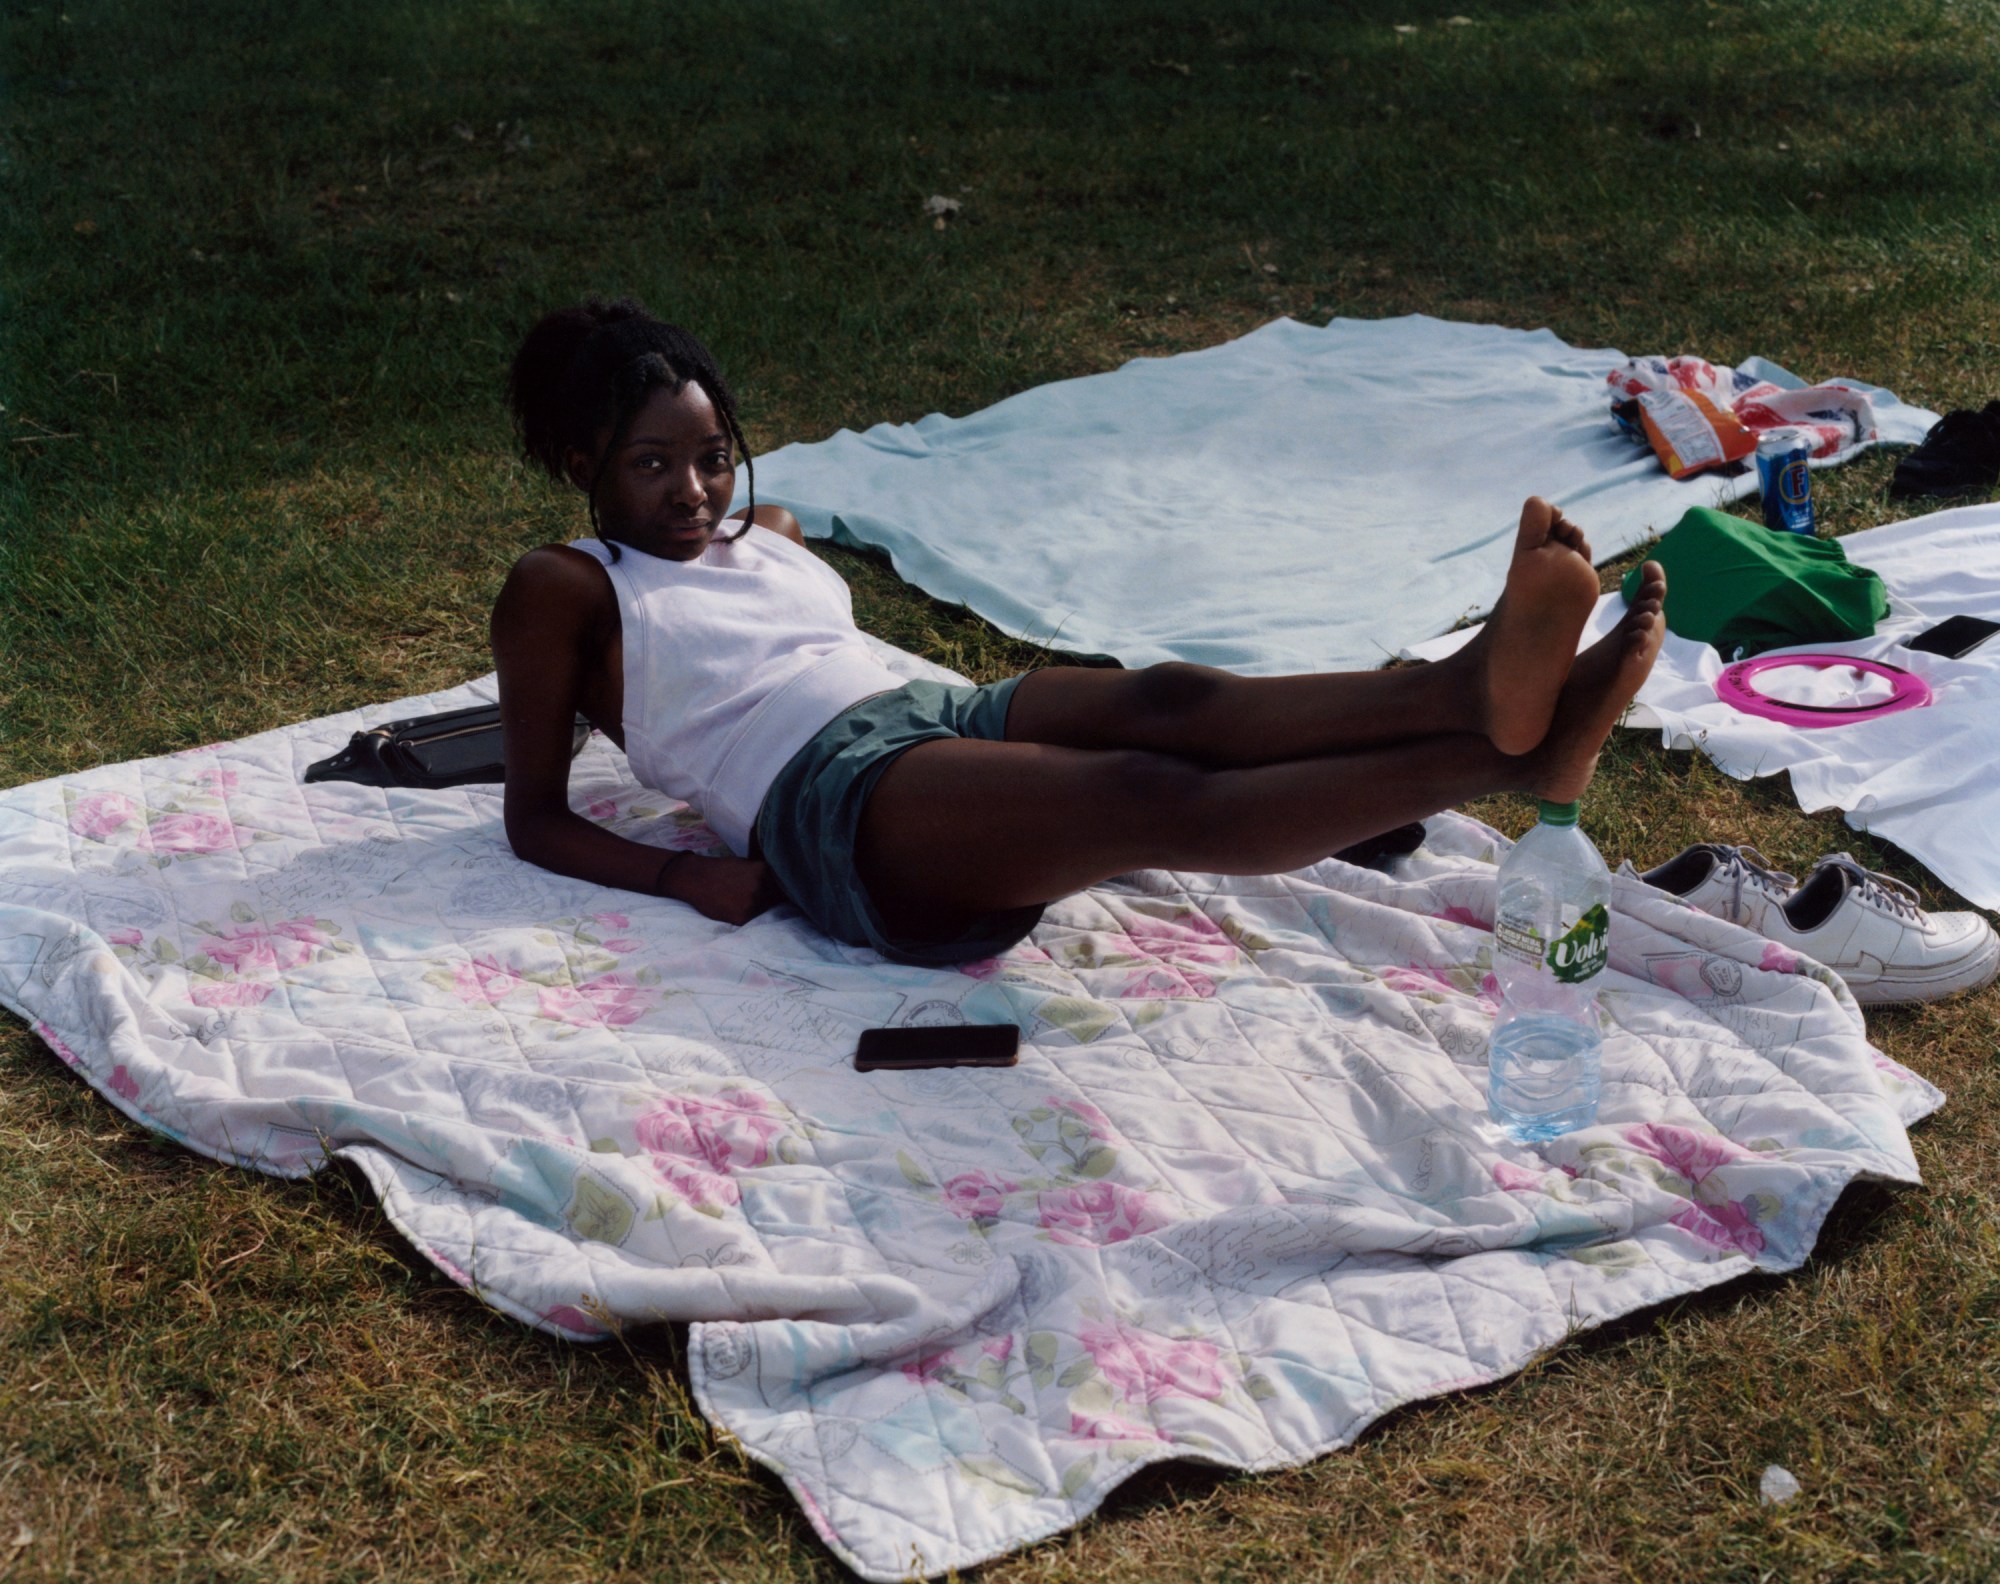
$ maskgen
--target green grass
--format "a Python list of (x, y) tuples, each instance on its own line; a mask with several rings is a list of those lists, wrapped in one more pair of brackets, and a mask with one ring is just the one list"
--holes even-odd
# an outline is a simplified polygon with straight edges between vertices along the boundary
[[(1406, 4), (723, 3), (329, 0), (319, 5), (0, 2), (0, 786), (187, 746), (463, 680), (485, 670), (485, 610), (515, 554), (575, 531), (574, 505), (514, 463), (496, 395), (511, 346), (536, 312), (586, 291), (631, 291), (703, 332), (732, 376), (759, 449), (853, 425), (974, 409), (1031, 384), (1222, 340), (1275, 315), (1429, 313), (1551, 327), (1576, 344), (1775, 358), (1810, 376), (1851, 371), (1940, 409), (2000, 393), (2000, 5), (1938, 1), (1672, 6), (1492, 3), (1466, 27)], [(832, 1579), (841, 1575), (782, 1492), (694, 1414), (673, 1333), (592, 1352), (547, 1341), (489, 1312), (409, 1255), (355, 1181), (276, 1182), (198, 1160), (125, 1124), (11, 1020), (0, 1026), (0, 1578)], [(1873, 1037), (1953, 1097), (1915, 1136), (1925, 1190), (1851, 1192), (1803, 1273), (1739, 1284), (1600, 1332), (1491, 1390), (1406, 1409), (1349, 1452), (1279, 1476), (1149, 1472), (1083, 1528), (981, 1572), (994, 1580), (1354, 1578), (1985, 1580), (2000, 1570), (1999, 990), (1969, 1000), (1872, 1016)], [(1593, 796), (1593, 831), (1609, 855), (1653, 861), (1704, 835), (1749, 839), (1791, 866), (1840, 846), (1954, 900), (1899, 854), (1794, 805), (1781, 781), (1740, 785), (1630, 733), (1615, 741)], [(902, 587), (878, 560), (831, 551), (869, 628), (983, 678), (1039, 661), (1039, 650)], [(1841, 533), (1888, 518), (1883, 457), (1817, 478), (1823, 519)], [(1800, 1475), (1800, 1501), (1761, 1509), (1754, 1484), (1771, 1460)], [(941, 232), (921, 212), (933, 192), (964, 204)], [(1526, 805), (1497, 799), (1478, 812), (1518, 829)]]

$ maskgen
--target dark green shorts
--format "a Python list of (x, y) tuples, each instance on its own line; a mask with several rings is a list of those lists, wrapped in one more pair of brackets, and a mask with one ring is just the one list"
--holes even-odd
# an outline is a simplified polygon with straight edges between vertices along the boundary
[(982, 687), (913, 681), (896, 690), (864, 699), (839, 715), (803, 746), (774, 779), (760, 808), (755, 830), (758, 849), (790, 899), (824, 932), (846, 943), (871, 947), (896, 961), (919, 965), (945, 965), (997, 955), (1026, 938), (1043, 913), (1040, 905), (983, 916), (950, 940), (911, 940), (891, 936), (855, 871), (854, 854), (863, 808), (877, 781), (899, 754), (923, 741), (955, 737), (1004, 741), (1008, 706), (1020, 676)]

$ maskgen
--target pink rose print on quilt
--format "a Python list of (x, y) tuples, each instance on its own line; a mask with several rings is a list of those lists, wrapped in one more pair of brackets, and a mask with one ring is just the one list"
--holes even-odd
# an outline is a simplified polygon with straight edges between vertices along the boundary
[(101, 842), (139, 817), (140, 811), (134, 801), (122, 793), (93, 793), (76, 799), (70, 811), (69, 827), (72, 832), (87, 839)]
[(654, 1154), (677, 1154), (697, 1159), (716, 1171), (765, 1165), (772, 1157), (773, 1144), (785, 1131), (770, 1102), (750, 1090), (727, 1090), (710, 1097), (671, 1094), (637, 1120), (634, 1128), (641, 1147)]
[(1671, 1224), (1686, 1230), (1712, 1247), (1730, 1249), (1752, 1256), (1762, 1251), (1766, 1240), (1756, 1225), (1750, 1202), (1724, 1200), (1713, 1204), (1691, 1202), (1670, 1218)]
[(1775, 942), (1766, 942), (1758, 966), (1765, 971), (1787, 974), (1796, 973), (1800, 959), (1796, 953)]
[(720, 850), (724, 847), (721, 838), (704, 822), (696, 820), (690, 823), (678, 824), (676, 829), (667, 836), (664, 844), (667, 849), (677, 851), (707, 852)]
[(194, 1005), (211, 1008), (230, 1008), (258, 1005), (268, 998), (276, 987), (272, 983), (252, 981), (199, 982), (190, 988), (190, 999)]
[[(1547, 1170), (1536, 1172), (1525, 1169), (1503, 1159), (1495, 1162), (1492, 1169), (1492, 1175), (1497, 1187), (1508, 1192), (1548, 1192), (1549, 1174)], [(1576, 1168), (1563, 1163), (1556, 1168), (1567, 1179), (1574, 1179), (1579, 1175)]]
[(1122, 933), (1097, 938), (1105, 943), (1101, 954), (1108, 965), (1114, 957), (1130, 956), (1141, 959), (1143, 965), (1133, 971), (1113, 993), (1122, 999), (1211, 999), (1216, 993), (1216, 981), (1204, 969), (1230, 967), (1242, 956), (1238, 944), (1204, 913), (1189, 910), (1170, 920), (1134, 914)]
[(1052, 1241), (1079, 1246), (1105, 1246), (1158, 1230), (1176, 1219), (1149, 1192), (1107, 1179), (1118, 1169), (1123, 1143), (1106, 1114), (1085, 1100), (1052, 1096), (1011, 1121), (1020, 1146), (1048, 1174), (1022, 1184), (1036, 1192), (1036, 1209), (1040, 1230)]
[(1101, 1246), (1118, 1243), (1169, 1226), (1172, 1218), (1158, 1211), (1148, 1193), (1118, 1184), (1100, 1181), (1046, 1190), (1037, 1195), (1037, 1209), (1040, 1226), (1054, 1242), (1079, 1246)]
[(1011, 1358), (1014, 1348), (1014, 1337), (1010, 1334), (1005, 1336), (984, 1341), (980, 1345), (980, 1355), (1003, 1365)]
[(610, 937), (601, 942), (604, 950), (622, 955), (639, 949), (643, 942), (624, 933), (632, 928), (629, 916), (621, 913), (604, 912), (590, 915), (590, 920)]
[(727, 1176), (701, 1169), (669, 1156), (654, 1156), (651, 1164), (660, 1178), (692, 1208), (704, 1214), (719, 1216), (724, 1209), (739, 1203), (741, 1195), (736, 1183)]
[(1079, 1440), (1115, 1442), (1147, 1441), (1162, 1443), (1170, 1442), (1172, 1438), (1153, 1426), (1134, 1422), (1108, 1413), (1084, 1414), (1071, 1409), (1069, 1437)]
[(1664, 1165), (1691, 1184), (1698, 1185), (1719, 1166), (1735, 1161), (1754, 1159), (1754, 1153), (1721, 1135), (1667, 1123), (1653, 1123), (1626, 1127), (1621, 1134), (1630, 1147)]
[(950, 1386), (962, 1391), (972, 1384), (967, 1370), (977, 1370), (984, 1359), (1003, 1367), (1014, 1354), (1014, 1338), (1010, 1336), (993, 1336), (984, 1342), (962, 1348), (945, 1348), (933, 1354), (922, 1354), (902, 1367), (902, 1374), (920, 1386)]
[[(260, 1005), (278, 989), (281, 975), (319, 960), (329, 953), (353, 950), (336, 939), (336, 927), (329, 921), (303, 916), (268, 924), (250, 923), (225, 931), (205, 922), (198, 927), (206, 931), (187, 965), (190, 971), (189, 996), (194, 1005), (209, 1008), (236, 1008)], [(249, 919), (248, 910), (239, 903), (237, 917)]]
[(226, 934), (203, 938), (198, 949), (217, 963), (237, 974), (290, 970), (313, 960), (315, 950), (333, 945), (333, 936), (310, 917), (299, 917), (274, 924), (234, 930)]
[(1007, 1195), (1017, 1190), (1017, 1184), (996, 1178), (983, 1171), (975, 1171), (956, 1175), (942, 1185), (943, 1201), (946, 1209), (962, 1220), (994, 1219), (1000, 1215)]
[(1024, 942), (1009, 950), (1004, 956), (975, 960), (958, 964), (958, 972), (981, 981), (994, 979), (1006, 971), (1053, 966), (1053, 960), (1046, 950), (1029, 942)]
[(1114, 995), (1120, 999), (1154, 1000), (1171, 999), (1212, 999), (1216, 991), (1215, 982), (1204, 974), (1174, 965), (1162, 965), (1136, 971), (1114, 990)]
[(227, 818), (218, 815), (183, 812), (159, 814), (150, 820), (147, 831), (138, 844), (141, 849), (159, 854), (191, 856), (212, 854), (235, 850), (239, 845), (234, 828)]
[[(935, 1428), (948, 1424), (963, 1426), (969, 1417), (958, 1404), (973, 1404), (1022, 1418), (1028, 1417), (1034, 1389), (1029, 1382), (1047, 1375), (1047, 1364), (1040, 1368), (1014, 1360), (1015, 1338), (1010, 1334), (920, 1354), (898, 1368), (907, 1381), (921, 1390), (922, 1398), (911, 1406)], [(969, 1472), (978, 1473), (1005, 1466), (970, 1448), (953, 1436), (954, 1443), (941, 1448)], [(1053, 1338), (1046, 1338), (1044, 1358), (1053, 1357)]]
[(629, 975), (613, 972), (575, 984), (540, 988), (538, 995), (538, 1011), (541, 1016), (577, 1027), (625, 1027), (639, 1020), (655, 998), (658, 992), (639, 984)]
[(1480, 979), (1476, 988), (1469, 990), (1473, 970), (1412, 963), (1399, 967), (1385, 967), (1378, 976), (1385, 986), (1402, 994), (1419, 996), (1445, 994), (1456, 996), (1471, 993), (1482, 1009), (1498, 1012), (1500, 989), (1497, 979), (1489, 972)]
[(1197, 1338), (1174, 1338), (1118, 1324), (1086, 1325), (1077, 1332), (1078, 1342), (1093, 1359), (1102, 1378), (1128, 1403), (1147, 1404), (1176, 1397), (1214, 1400), (1222, 1396), (1230, 1384), (1223, 1357), (1214, 1344)]
[(770, 1161), (785, 1128), (766, 1099), (747, 1090), (728, 1090), (711, 1097), (669, 1095), (635, 1121), (635, 1135), (640, 1148), (646, 1151), (656, 1172), (696, 1208), (712, 1213), (739, 1202), (740, 1192), (731, 1174), (739, 1169), (760, 1167)]
[[(1049, 1106), (1058, 1114), (1072, 1118), (1094, 1143), (1111, 1143), (1115, 1138), (1115, 1131), (1109, 1119), (1101, 1109), (1088, 1101), (1050, 1097)], [(1063, 1132), (1070, 1131), (1066, 1125)]]
[(1003, 1380), (1014, 1349), (1014, 1337), (1008, 1335), (984, 1340), (977, 1344), (950, 1348), (921, 1355), (913, 1361), (900, 1366), (901, 1374), (920, 1385), (942, 1384), (963, 1392), (974, 1389), (982, 1375), (991, 1381)]
[(498, 1004), (523, 985), (524, 981), (518, 972), (489, 956), (451, 965), (450, 990), (467, 1005)]
[(1757, 1226), (1757, 1201), (1753, 1197), (1735, 1201), (1718, 1194), (1701, 1195), (1700, 1188), (1717, 1168), (1730, 1163), (1756, 1159), (1755, 1154), (1724, 1136), (1672, 1124), (1654, 1123), (1624, 1128), (1621, 1135), (1629, 1146), (1689, 1183), (1690, 1199), (1669, 1221), (1713, 1247), (1754, 1256), (1763, 1250), (1766, 1240)]
[(918, 1385), (927, 1385), (950, 1379), (956, 1372), (956, 1359), (955, 1350), (948, 1349), (921, 1356), (914, 1361), (901, 1366), (901, 1374)]
[(82, 1058), (45, 1022), (37, 1020), (32, 1026), (39, 1037), (52, 1048), (68, 1066), (76, 1067), (82, 1064)]
[(1543, 1174), (1532, 1172), (1505, 1160), (1498, 1160), (1493, 1165), (1492, 1174), (1497, 1186), (1506, 1192), (1541, 1192), (1543, 1187)]
[(1402, 967), (1387, 967), (1382, 970), (1380, 976), (1382, 983), (1392, 989), (1405, 994), (1419, 994), (1440, 992), (1457, 993), (1457, 987), (1445, 973), (1438, 969), (1420, 964), (1412, 964)]

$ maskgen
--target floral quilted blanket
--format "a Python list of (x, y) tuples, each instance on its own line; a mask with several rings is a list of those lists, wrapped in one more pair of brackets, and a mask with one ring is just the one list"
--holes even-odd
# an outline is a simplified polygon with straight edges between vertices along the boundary
[[(521, 1321), (584, 1342), (645, 1321), (692, 1321), (693, 1378), (703, 1411), (782, 1477), (827, 1545), (870, 1580), (961, 1568), (1074, 1524), (1141, 1466), (1170, 1457), (1265, 1469), (1336, 1449), (1397, 1404), (1500, 1377), (1578, 1329), (1747, 1272), (1797, 1266), (1842, 1187), (1857, 1177), (1917, 1181), (1905, 1129), (1943, 1097), (1870, 1047), (1858, 1009), (1826, 970), (1621, 878), (1606, 983), (1606, 1089), (1598, 1123), (1536, 1150), (1508, 1142), (1483, 1106), (1496, 833), (1447, 815), (1392, 876), (1338, 864), (1253, 879), (1142, 872), (1068, 900), (1006, 957), (953, 970), (911, 970), (827, 941), (786, 909), (734, 930), (676, 905), (562, 880), (510, 855), (492, 790), (385, 791), (298, 779), (362, 724), (491, 697), (483, 684), (0, 793), (0, 1000), (120, 1111), (206, 1155), (289, 1176), (344, 1156), (368, 1175), (393, 1223), (449, 1277)], [(1017, 1068), (857, 1074), (850, 1058), (864, 1027), (1011, 1020), (1025, 1036)], [(695, 814), (642, 789), (600, 738), (577, 762), (577, 806), (621, 833), (692, 848), (713, 840)]]

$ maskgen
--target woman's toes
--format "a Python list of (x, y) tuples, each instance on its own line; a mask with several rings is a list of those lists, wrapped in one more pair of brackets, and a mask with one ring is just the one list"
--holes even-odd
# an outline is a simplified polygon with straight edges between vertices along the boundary
[(1554, 507), (1542, 497), (1532, 496), (1524, 503), (1516, 545), (1517, 552), (1532, 548), (1546, 542), (1552, 535), (1555, 525), (1560, 519)]
[(1587, 538), (1580, 526), (1568, 518), (1558, 508), (1551, 508), (1551, 517), (1547, 537), (1548, 542), (1558, 543), (1589, 561), (1591, 554)]

